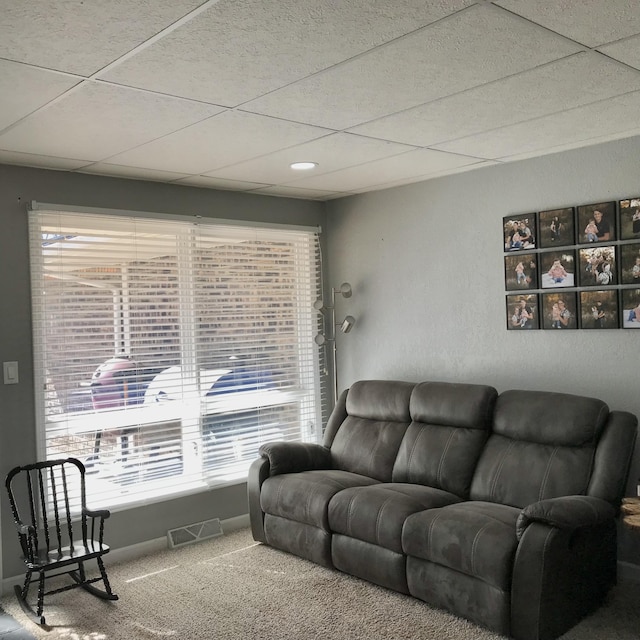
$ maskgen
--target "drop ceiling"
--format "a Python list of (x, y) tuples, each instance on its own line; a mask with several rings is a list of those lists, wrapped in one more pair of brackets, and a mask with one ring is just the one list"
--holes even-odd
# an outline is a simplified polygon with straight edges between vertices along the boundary
[[(0, 163), (317, 200), (327, 200), (640, 134), (640, 2), (633, 0), (277, 0), (0, 0)], [(318, 166), (309, 172), (293, 171), (290, 163), (310, 160)]]

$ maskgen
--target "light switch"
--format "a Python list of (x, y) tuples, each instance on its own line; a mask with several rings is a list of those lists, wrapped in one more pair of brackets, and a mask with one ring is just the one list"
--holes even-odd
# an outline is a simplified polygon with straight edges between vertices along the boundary
[(9, 361), (3, 363), (4, 380), (4, 384), (18, 384), (19, 380), (18, 367), (18, 361)]

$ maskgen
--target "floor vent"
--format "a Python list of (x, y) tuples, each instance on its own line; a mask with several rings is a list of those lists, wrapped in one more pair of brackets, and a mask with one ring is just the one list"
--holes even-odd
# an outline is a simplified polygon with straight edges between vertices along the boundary
[(215, 518), (201, 522), (188, 525), (167, 531), (168, 544), (170, 548), (175, 548), (179, 547), (222, 535), (223, 531), (219, 518)]

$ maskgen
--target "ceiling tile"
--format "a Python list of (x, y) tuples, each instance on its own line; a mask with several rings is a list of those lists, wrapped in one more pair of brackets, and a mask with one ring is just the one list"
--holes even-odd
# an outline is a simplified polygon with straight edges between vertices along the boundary
[(635, 68), (640, 70), (640, 36), (636, 36), (617, 43), (600, 47), (599, 50), (609, 56)]
[(318, 190), (313, 190), (282, 186), (270, 186), (254, 191), (254, 193), (260, 193), (260, 194), (294, 198), (318, 200), (325, 200), (331, 197), (350, 195), (349, 193)]
[(393, 2), (373, 3), (369, 0), (350, 0), (346, 2), (319, 2), (315, 0), (280, 0), (274, 3), (260, 0), (224, 1), (219, 2), (170, 34), (101, 76), (111, 81), (228, 106), (234, 106), (325, 68), (412, 31), (472, 4), (473, 0), (441, 0), (434, 2), (419, 0), (398, 0)]
[(473, 7), (406, 37), (324, 72), (291, 85), (244, 105), (247, 110), (338, 129), (343, 129), (504, 77), (577, 52), (580, 47), (504, 11), (489, 6)]
[(640, 74), (593, 52), (583, 52), (520, 74), (479, 87), (356, 127), (352, 132), (416, 145), (427, 146), (508, 125), (640, 89)]
[(640, 33), (640, 14), (636, 0), (496, 0), (496, 4), (585, 45), (593, 47), (635, 34)]
[(288, 184), (287, 186), (333, 191), (352, 191), (411, 177), (419, 176), (475, 163), (477, 159), (425, 149), (419, 149), (410, 152), (327, 174), (302, 179)]
[(35, 1), (3, 0), (0, 4), (0, 57), (44, 67), (85, 75), (90, 75), (146, 40), (201, 4), (203, 0), (173, 0), (169, 2), (144, 2), (137, 0), (84, 0), (79, 2), (74, 0), (39, 0)]
[[(384, 189), (407, 185), (426, 180), (441, 177), (467, 172), (481, 168), (500, 164), (500, 162), (484, 160), (460, 167), (454, 167), (441, 171), (431, 172), (427, 174), (402, 179), (385, 183), (378, 186), (377, 189)], [(354, 193), (363, 193), (372, 189), (368, 188), (354, 190)]]
[(165, 182), (171, 182), (187, 176), (183, 173), (176, 173), (137, 168), (117, 165), (106, 163), (95, 163), (84, 167), (78, 172), (84, 173), (145, 180)]
[(11, 129), (0, 135), (0, 149), (17, 150), (44, 155), (100, 160), (207, 117), (220, 111), (218, 107), (93, 82), (84, 82), (81, 86), (68, 93), (62, 98), (30, 116)]
[(65, 92), (79, 82), (79, 80), (62, 74), (43, 70), (12, 62), (0, 60), (0, 131)]
[(591, 139), (612, 139), (627, 132), (630, 137), (640, 126), (637, 115), (640, 111), (640, 92), (634, 92), (575, 109), (450, 142), (435, 146), (436, 148), (454, 153), (467, 153), (490, 159), (505, 159), (516, 155), (549, 153), (561, 145), (572, 145), (576, 143), (588, 144)]
[(22, 166), (34, 167), (68, 171), (77, 169), (86, 165), (86, 160), (59, 158), (25, 153), (14, 151), (7, 151), (0, 148), (0, 163)]
[[(213, 188), (321, 200), (408, 183), (619, 138), (640, 134), (640, 0), (278, 0), (177, 0), (163, 3), (155, 0), (0, 0), (0, 162)], [(312, 173), (290, 173), (289, 162), (302, 159), (320, 163)]]
[(570, 142), (555, 145), (541, 152), (539, 149), (516, 154), (501, 158), (500, 162), (506, 163), (539, 157), (545, 155), (578, 149), (622, 139), (627, 139), (631, 137), (637, 137), (640, 141), (640, 127), (637, 128), (603, 136), (598, 136), (584, 140), (577, 140)]
[(132, 166), (138, 166), (170, 171), (181, 171), (185, 173), (201, 174), (228, 164), (236, 163), (325, 135), (329, 132), (325, 129), (249, 114), (228, 111), (150, 143), (111, 158), (110, 162)]
[[(351, 166), (413, 150), (415, 147), (363, 137), (345, 133), (336, 133), (318, 139), (228, 167), (213, 171), (208, 174), (231, 179), (251, 179), (267, 184), (286, 183), (301, 177), (326, 173)], [(299, 161), (312, 161), (318, 163), (318, 167), (310, 172), (302, 172), (291, 169), (289, 164)]]
[(176, 184), (186, 185), (199, 187), (223, 189), (227, 190), (248, 191), (265, 187), (263, 183), (258, 183), (230, 180), (205, 176), (190, 176), (190, 177), (178, 180)]

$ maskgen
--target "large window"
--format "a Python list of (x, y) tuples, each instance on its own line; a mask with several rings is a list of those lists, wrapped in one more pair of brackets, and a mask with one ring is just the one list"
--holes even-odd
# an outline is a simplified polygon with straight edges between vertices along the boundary
[(271, 227), (259, 228), (221, 223), (63, 210), (49, 205), (34, 205), (30, 214), (30, 231), (37, 415), (41, 456), (50, 459), (72, 455), (86, 462), (93, 499), (112, 508), (165, 497), (243, 479), (261, 444), (271, 440), (319, 441), (322, 426), (319, 352), (313, 341), (320, 319), (312, 304), (320, 295), (320, 266), (317, 230)]

